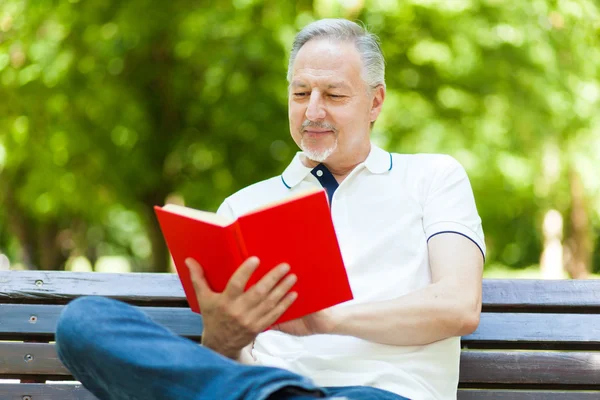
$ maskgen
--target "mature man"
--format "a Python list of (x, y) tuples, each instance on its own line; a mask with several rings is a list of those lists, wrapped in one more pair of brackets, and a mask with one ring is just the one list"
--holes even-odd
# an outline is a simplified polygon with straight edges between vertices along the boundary
[[(135, 309), (124, 304), (100, 298), (77, 299), (67, 307), (59, 322), (57, 337), (59, 356), (78, 379), (101, 399), (303, 399), (333, 397), (356, 399), (456, 399), (460, 350), (459, 337), (473, 331), (478, 324), (481, 304), (481, 276), (485, 249), (483, 234), (468, 178), (460, 165), (449, 156), (391, 154), (370, 143), (370, 132), (385, 102), (384, 60), (375, 37), (347, 20), (320, 20), (305, 27), (296, 38), (288, 64), (290, 134), (301, 150), (282, 175), (247, 187), (225, 200), (218, 212), (236, 215), (317, 185), (327, 189), (332, 215), (355, 300), (278, 326), (262, 334), (295, 300), (294, 284), (297, 278), (282, 264), (246, 292), (242, 289), (260, 260), (251, 257), (239, 267), (223, 293), (213, 293), (203, 278), (201, 266), (191, 259), (187, 261), (198, 293), (204, 320), (203, 347), (179, 337), (157, 325)], [(309, 252), (310, 237), (305, 240)]]

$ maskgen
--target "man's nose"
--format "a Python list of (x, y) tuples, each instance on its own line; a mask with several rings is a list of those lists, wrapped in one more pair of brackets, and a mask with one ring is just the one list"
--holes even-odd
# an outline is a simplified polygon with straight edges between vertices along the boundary
[(310, 96), (309, 102), (305, 114), (307, 119), (311, 121), (315, 121), (324, 119), (326, 114), (325, 109), (321, 95), (321, 94), (316, 91), (313, 91)]

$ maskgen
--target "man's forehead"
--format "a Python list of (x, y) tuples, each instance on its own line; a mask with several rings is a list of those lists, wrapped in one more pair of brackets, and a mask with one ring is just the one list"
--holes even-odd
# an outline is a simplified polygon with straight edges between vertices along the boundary
[(296, 78), (292, 80), (290, 86), (294, 87), (305, 88), (316, 85), (317, 86), (325, 87), (329, 89), (344, 88), (350, 88), (350, 85), (346, 82), (337, 78), (333, 79), (326, 77), (320, 77), (312, 79), (302, 78)]
[(353, 75), (360, 72), (363, 66), (361, 58), (354, 44), (349, 42), (338, 41), (325, 39), (315, 39), (309, 41), (301, 47), (297, 54), (292, 67), (292, 78), (314, 78), (329, 77), (330, 80), (343, 80), (339, 78), (352, 79), (349, 75)]

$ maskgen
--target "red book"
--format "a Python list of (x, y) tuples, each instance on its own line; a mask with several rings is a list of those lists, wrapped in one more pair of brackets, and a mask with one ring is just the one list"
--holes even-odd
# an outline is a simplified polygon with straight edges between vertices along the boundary
[(184, 261), (188, 257), (194, 258), (202, 266), (207, 282), (213, 291), (222, 292), (235, 270), (250, 256), (258, 256), (260, 264), (248, 282), (247, 289), (258, 281), (272, 268), (284, 262), (290, 265), (290, 273), (296, 274), (298, 279), (292, 290), (298, 292), (298, 298), (276, 323), (292, 320), (352, 299), (352, 294), (332, 221), (326, 193), (322, 189), (305, 193), (264, 207), (241, 216), (234, 221), (216, 214), (174, 205), (156, 206), (155, 210), (164, 236), (172, 256), (187, 299), (192, 311), (200, 313), (199, 307), (189, 273)]

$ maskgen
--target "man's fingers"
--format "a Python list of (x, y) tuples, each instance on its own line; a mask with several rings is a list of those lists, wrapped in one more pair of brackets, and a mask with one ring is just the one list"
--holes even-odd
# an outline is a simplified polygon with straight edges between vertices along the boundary
[[(285, 275), (289, 272), (290, 268), (289, 264), (281, 264), (271, 270), (258, 282), (247, 291), (250, 303), (257, 304), (263, 302), (263, 300), (267, 298)], [(280, 295), (283, 296), (285, 292)]]
[(255, 297), (253, 300), (258, 301), (252, 308), (252, 313), (258, 320), (269, 313), (280, 304), (297, 281), (297, 276), (294, 274), (289, 274), (273, 289), (271, 291), (266, 298)]
[(187, 266), (190, 273), (191, 280), (199, 300), (202, 297), (209, 295), (213, 293), (205, 279), (202, 268), (198, 262), (192, 258), (187, 258), (185, 261), (186, 266)]
[(253, 272), (255, 271), (259, 264), (259, 259), (256, 257), (250, 257), (241, 264), (241, 265), (234, 273), (231, 277), (224, 291), (224, 293), (228, 295), (232, 298), (235, 298), (242, 294)]
[(291, 306), (298, 296), (297, 292), (293, 291), (287, 294), (274, 308), (265, 314), (261, 321), (261, 324), (266, 327), (270, 326), (272, 324)]
[(258, 309), (263, 309), (259, 311), (265, 313), (271, 311), (271, 309), (280, 303), (280, 302), (289, 291), (293, 287), (297, 280), (297, 276), (294, 274), (289, 274), (271, 291), (265, 300), (261, 303), (261, 307), (258, 307)]

